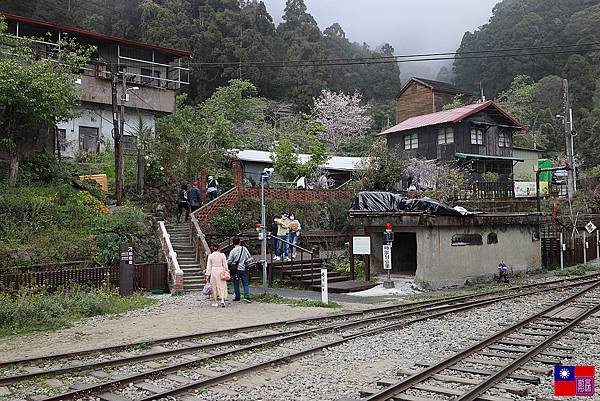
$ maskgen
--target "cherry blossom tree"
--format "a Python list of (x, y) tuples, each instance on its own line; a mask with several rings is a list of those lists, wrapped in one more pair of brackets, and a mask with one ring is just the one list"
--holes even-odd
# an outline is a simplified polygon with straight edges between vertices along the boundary
[(372, 123), (368, 106), (362, 104), (362, 96), (357, 92), (351, 95), (340, 92), (334, 92), (327, 90), (323, 90), (318, 98), (314, 98), (314, 104), (312, 112), (316, 120), (324, 126), (325, 130), (319, 134), (320, 139), (329, 144), (334, 152), (338, 151), (343, 143), (351, 141), (354, 138), (365, 136)]

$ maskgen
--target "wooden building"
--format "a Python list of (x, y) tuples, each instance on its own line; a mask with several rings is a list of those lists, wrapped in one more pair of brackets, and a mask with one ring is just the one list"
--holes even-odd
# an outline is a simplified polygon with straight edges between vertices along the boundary
[(491, 100), (454, 109), (410, 118), (379, 134), (386, 136), (388, 148), (398, 150), (406, 159), (417, 158), (432, 160), (459, 160), (470, 164), (474, 172), (479, 173), (493, 172), (499, 174), (502, 181), (512, 179), (514, 163), (524, 160), (513, 155), (513, 133), (524, 129), (521, 123)]
[(431, 113), (442, 111), (444, 106), (452, 101), (454, 97), (465, 93), (464, 91), (448, 83), (436, 81), (420, 78), (412, 77), (404, 84), (396, 98), (396, 122), (403, 122), (409, 118)]

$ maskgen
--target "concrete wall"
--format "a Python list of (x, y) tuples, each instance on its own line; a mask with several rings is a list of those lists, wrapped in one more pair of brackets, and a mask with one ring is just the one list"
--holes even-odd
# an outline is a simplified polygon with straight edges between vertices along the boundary
[[(173, 113), (175, 110), (175, 91), (167, 89), (148, 86), (141, 86), (135, 83), (128, 83), (128, 87), (132, 87), (137, 85), (140, 89), (133, 91), (128, 91), (129, 95), (129, 100), (127, 103), (127, 107), (149, 110), (164, 113)], [(97, 103), (105, 105), (112, 105), (112, 89), (111, 80), (87, 76), (81, 76), (82, 81), (79, 90), (82, 102), (86, 102)], [(120, 84), (118, 90), (119, 98), (123, 95)]]
[[(98, 137), (101, 151), (114, 143), (112, 136), (113, 123), (111, 107), (92, 103), (83, 103), (79, 110), (79, 116), (69, 121), (58, 124), (58, 129), (65, 129), (66, 137), (66, 146), (65, 150), (61, 150), (61, 155), (65, 157), (74, 157), (79, 149), (79, 127), (87, 127), (98, 128)], [(125, 122), (124, 135), (133, 135), (139, 124), (139, 118), (141, 117), (145, 125), (155, 132), (155, 116), (150, 112), (146, 110), (138, 110), (130, 108), (125, 108)]]
[(535, 173), (534, 168), (536, 168), (538, 164), (538, 159), (541, 154), (537, 151), (525, 149), (515, 148), (513, 150), (513, 156), (523, 160), (524, 158), (524, 162), (519, 162), (515, 164), (513, 172), (514, 179), (518, 181), (535, 181)]
[[(489, 281), (497, 271), (497, 266), (503, 258), (510, 272), (520, 272), (541, 269), (541, 253), (540, 242), (532, 240), (532, 227), (522, 226), (501, 226), (499, 227), (431, 227), (420, 229), (417, 233), (417, 263), (416, 281), (432, 288), (438, 288), (452, 286), (460, 286), (470, 282)], [(454, 246), (450, 245), (454, 234), (482, 234), (483, 245), (474, 245)], [(498, 235), (498, 244), (487, 244), (487, 235), (493, 232)]]
[[(435, 289), (453, 286), (462, 286), (469, 283), (490, 281), (497, 272), (497, 266), (503, 258), (510, 272), (534, 271), (541, 268), (541, 251), (540, 242), (532, 240), (533, 225), (451, 226), (416, 226), (394, 227), (394, 232), (415, 232), (417, 237), (417, 260), (416, 281), (425, 287)], [(383, 227), (366, 230), (371, 237), (371, 269), (375, 272), (383, 272), (382, 259)], [(481, 234), (483, 245), (452, 246), (452, 236), (456, 234)], [(497, 233), (498, 244), (487, 244), (488, 233)]]

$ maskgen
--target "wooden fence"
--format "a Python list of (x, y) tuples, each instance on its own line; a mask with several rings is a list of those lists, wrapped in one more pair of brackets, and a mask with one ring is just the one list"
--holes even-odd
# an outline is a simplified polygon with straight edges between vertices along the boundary
[(598, 232), (597, 230), (591, 235), (585, 235), (585, 239), (588, 245), (585, 251), (585, 258), (584, 255), (584, 241), (582, 233), (586, 230), (580, 227), (577, 231), (581, 234), (572, 235), (572, 231), (568, 230), (556, 225), (542, 225), (541, 230), (541, 237), (542, 265), (546, 268), (550, 268), (560, 266), (560, 234), (562, 231), (563, 237), (563, 242), (567, 248), (563, 253), (563, 259), (565, 267), (583, 264), (585, 259), (588, 263), (598, 257), (596, 244)]
[[(0, 287), (17, 289), (23, 287), (43, 286), (49, 289), (54, 289), (75, 284), (87, 286), (99, 287), (108, 282), (114, 287), (119, 287), (119, 267), (109, 267), (95, 266), (93, 267), (54, 269), (35, 268), (14, 268), (4, 269), (5, 274), (0, 274)], [(168, 273), (166, 263), (135, 264), (136, 284), (136, 290), (168, 290)]]
[(506, 181), (502, 182), (473, 182), (452, 190), (452, 197), (456, 200), (489, 199), (510, 199), (515, 198), (514, 185), (514, 181)]

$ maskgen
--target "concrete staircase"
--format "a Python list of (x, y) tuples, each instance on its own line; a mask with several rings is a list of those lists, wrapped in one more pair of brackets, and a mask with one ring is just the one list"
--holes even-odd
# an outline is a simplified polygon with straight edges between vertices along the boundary
[(174, 250), (177, 254), (177, 260), (184, 273), (184, 290), (189, 291), (201, 291), (204, 285), (203, 270), (196, 258), (196, 252), (190, 240), (190, 229), (187, 223), (173, 224), (166, 225), (167, 232), (169, 233), (172, 245)]

